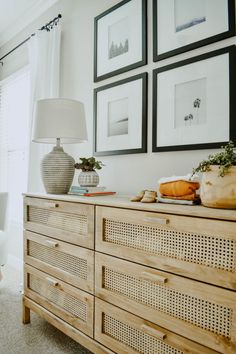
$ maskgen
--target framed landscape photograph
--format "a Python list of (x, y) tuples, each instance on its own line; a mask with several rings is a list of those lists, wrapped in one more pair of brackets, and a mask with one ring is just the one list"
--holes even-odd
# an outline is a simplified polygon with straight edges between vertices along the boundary
[(153, 60), (157, 61), (209, 44), (235, 35), (235, 0), (153, 0)]
[(236, 137), (236, 121), (235, 117), (236, 111), (236, 51), (235, 46), (232, 46), (221, 49), (153, 70), (153, 152), (160, 151), (203, 149), (214, 148), (220, 147), (231, 139), (235, 141)]
[(147, 152), (147, 73), (143, 73), (114, 83), (94, 89), (94, 155), (98, 156), (115, 155)]
[(94, 25), (94, 81), (96, 82), (121, 73), (146, 64), (147, 60), (146, 36), (147, 18), (147, 0), (124, 0), (95, 18)]

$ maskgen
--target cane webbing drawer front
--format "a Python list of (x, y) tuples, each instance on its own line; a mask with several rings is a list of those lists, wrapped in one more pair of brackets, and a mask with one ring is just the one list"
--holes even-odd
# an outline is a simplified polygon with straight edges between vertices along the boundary
[(125, 311), (106, 302), (96, 298), (95, 301), (95, 339), (110, 348), (117, 353), (122, 353), (133, 354), (137, 353), (148, 354), (181, 354), (186, 353), (199, 354), (203, 354), (217, 353), (213, 350), (209, 349), (163, 328)]
[(181, 277), (139, 265), (109, 256), (100, 254), (96, 252), (95, 260), (96, 266), (96, 283), (95, 294), (102, 299), (117, 305), (142, 317), (190, 339), (212, 348), (215, 350), (230, 353), (236, 352), (236, 335), (235, 331), (236, 319), (236, 293), (234, 292)]
[(30, 195), (25, 197), (24, 243), (25, 268), (23, 318), (24, 323), (30, 323), (30, 310), (39, 307), (54, 319), (54, 324), (61, 321), (61, 330), (66, 333), (81, 333), (75, 340), (87, 337), (95, 345), (88, 348), (95, 353), (101, 352), (123, 354), (179, 354), (236, 353), (236, 218), (234, 214), (218, 210), (214, 213), (208, 208), (200, 207), (178, 207), (158, 204), (146, 205), (142, 203), (130, 203), (127, 198), (83, 198), (70, 196)]
[(171, 272), (229, 288), (236, 289), (236, 223), (228, 221), (223, 221), (155, 213), (151, 213), (139, 211), (125, 210), (116, 208), (96, 207), (96, 228), (97, 232), (96, 239), (96, 250), (131, 260)]
[(25, 229), (46, 235), (55, 238), (92, 249), (94, 248), (94, 206), (91, 205), (42, 199), (25, 197)]
[(25, 295), (44, 307), (76, 328), (88, 335), (92, 337), (93, 335), (93, 320), (94, 298), (93, 296), (69, 285), (34, 268), (26, 264), (25, 269)]
[(25, 230), (25, 244), (24, 248), (25, 252), (25, 262), (47, 273), (90, 293), (94, 293), (94, 251), (70, 244), (34, 233)]

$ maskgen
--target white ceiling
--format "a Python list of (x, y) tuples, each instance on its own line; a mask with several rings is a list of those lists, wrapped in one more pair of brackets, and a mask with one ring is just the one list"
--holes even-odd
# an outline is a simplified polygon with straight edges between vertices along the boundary
[(30, 23), (33, 21), (55, 3), (59, 0), (0, 0), (0, 47), (14, 36)]

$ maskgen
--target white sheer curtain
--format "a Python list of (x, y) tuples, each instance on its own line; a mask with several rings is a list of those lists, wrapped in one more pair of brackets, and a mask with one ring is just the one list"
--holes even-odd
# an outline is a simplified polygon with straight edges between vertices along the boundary
[[(39, 31), (29, 40), (28, 48), (30, 73), (31, 91), (31, 105), (30, 110), (32, 118), (33, 116), (33, 110), (35, 101), (39, 99), (48, 98), (59, 97), (60, 60), (61, 27), (59, 23), (49, 32), (45, 30)], [(44, 191), (40, 174), (40, 160), (51, 148), (42, 144), (31, 143), (32, 121), (31, 117), (30, 137), (29, 169), (28, 180), (28, 191), (33, 192), (40, 192)]]
[[(29, 78), (29, 74), (28, 67), (25, 67), (0, 82), (0, 192), (4, 192), (8, 192), (8, 213), (7, 222), (8, 228), (2, 233), (0, 225), (0, 265), (5, 263), (7, 248), (10, 254), (9, 261), (13, 264), (19, 264), (14, 261), (18, 258), (21, 259), (23, 252), (22, 231), (23, 233), (23, 212), (22, 193), (26, 191), (27, 187), (28, 169), (28, 152), (29, 142), (27, 133), (29, 129), (29, 103), (30, 99)], [(1, 193), (0, 194), (0, 216), (4, 211), (4, 207), (1, 203)]]

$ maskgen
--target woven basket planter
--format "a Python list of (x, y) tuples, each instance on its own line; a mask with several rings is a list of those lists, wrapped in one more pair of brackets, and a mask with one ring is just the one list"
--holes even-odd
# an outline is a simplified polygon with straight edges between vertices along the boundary
[(220, 208), (232, 209), (236, 209), (236, 166), (232, 166), (228, 172), (224, 177), (219, 177), (219, 166), (214, 166), (210, 166), (211, 170), (203, 173), (202, 178), (201, 187), (201, 191), (200, 193), (202, 204), (207, 207)]

